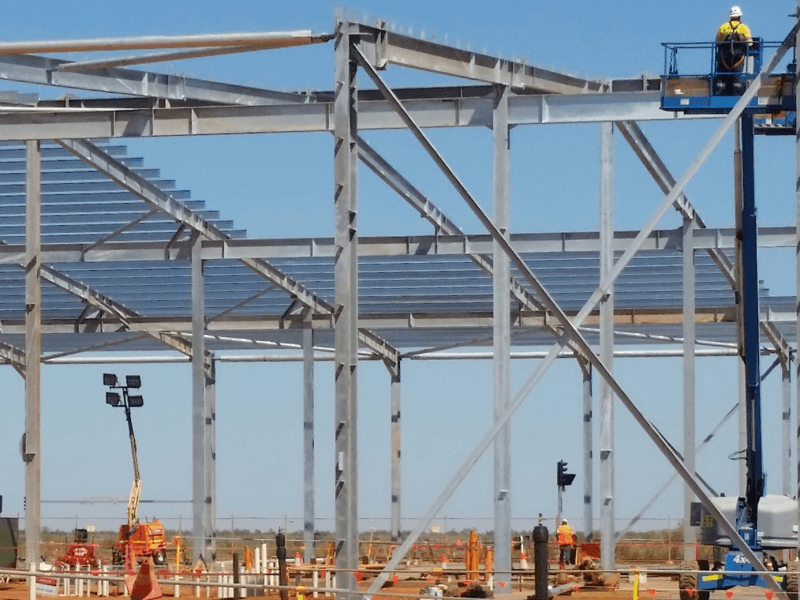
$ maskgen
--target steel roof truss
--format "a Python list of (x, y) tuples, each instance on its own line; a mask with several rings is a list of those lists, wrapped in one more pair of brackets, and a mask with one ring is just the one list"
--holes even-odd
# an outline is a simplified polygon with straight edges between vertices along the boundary
[[(617, 124), (623, 136), (640, 159), (647, 170), (664, 193), (668, 194), (676, 183), (674, 178), (636, 122), (621, 122)], [(763, 320), (759, 323), (761, 329), (773, 345), (780, 358), (784, 368), (788, 368), (791, 361), (790, 346), (774, 324), (767, 320)], [(739, 289), (733, 265), (727, 255), (721, 250), (717, 248), (708, 248), (707, 252), (717, 265), (722, 273), (728, 280), (734, 290)], [(690, 203), (686, 195), (682, 193), (676, 198), (674, 206), (684, 218), (692, 220), (697, 224), (698, 228), (705, 229), (706, 225), (702, 218)]]
[(242, 300), (211, 317), (207, 317), (207, 323), (211, 322), (233, 312), (238, 309), (249, 304), (275, 288), (277, 286), (271, 285)]
[(54, 353), (42, 358), (42, 362), (45, 362), (87, 352), (94, 352), (110, 348), (135, 342), (146, 338), (153, 337), (148, 333), (140, 333), (130, 337), (102, 343), (58, 353)]
[[(134, 320), (140, 315), (102, 294), (47, 265), (42, 264), (41, 275), (42, 279), (82, 299), (88, 304), (116, 317), (126, 329), (136, 331), (138, 327)], [(190, 356), (192, 355), (191, 343), (180, 334), (159, 332), (147, 333), (176, 350)], [(212, 362), (210, 355), (207, 351), (205, 358), (206, 370), (210, 369)]]
[[(412, 206), (415, 210), (435, 227), (437, 233), (442, 232), (446, 235), (464, 235), (461, 229), (445, 215), (426, 197), (396, 170), (361, 138), (357, 139), (359, 156), (368, 167)], [(525, 308), (536, 311), (545, 309), (541, 303), (520, 284), (513, 276), (510, 280), (510, 293), (519, 303), (520, 309)], [(491, 277), (494, 271), (492, 258), (487, 255), (467, 253), (471, 260), (484, 272)]]
[(137, 225), (151, 216), (158, 214), (158, 210), (154, 208), (142, 214), (94, 243), (88, 245), (85, 249), (87, 251), (96, 248), (117, 237), (121, 234)]
[[(111, 179), (149, 204), (166, 213), (180, 223), (206, 239), (225, 242), (230, 239), (229, 236), (170, 196), (139, 176), (115, 159), (87, 140), (56, 140), (59, 144), (79, 158), (105, 174)], [(316, 313), (326, 314), (332, 318), (336, 311), (333, 306), (263, 259), (240, 259), (241, 262), (269, 280)], [(386, 353), (380, 355), (388, 361), (393, 362), (400, 354), (384, 340), (376, 344), (377, 336), (362, 329), (359, 334), (360, 342), (377, 351)]]

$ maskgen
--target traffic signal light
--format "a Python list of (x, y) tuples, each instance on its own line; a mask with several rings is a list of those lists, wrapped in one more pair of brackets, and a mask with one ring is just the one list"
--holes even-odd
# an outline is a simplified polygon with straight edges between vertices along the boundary
[(571, 474), (566, 472), (567, 462), (563, 461), (559, 461), (557, 467), (557, 484), (559, 488), (563, 489), (567, 486), (571, 485), (575, 477), (575, 474)]

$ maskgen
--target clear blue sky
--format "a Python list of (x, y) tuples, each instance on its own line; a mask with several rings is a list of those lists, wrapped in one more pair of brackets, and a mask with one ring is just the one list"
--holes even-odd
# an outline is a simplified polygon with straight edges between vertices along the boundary
[[(365, 1), (351, 8), (357, 15), (384, 18), (397, 29), (588, 78), (615, 78), (662, 73), (664, 41), (709, 41), (731, 7), (728, 1), (672, 1), (666, 14), (656, 15), (654, 4), (632, 0), (601, 3), (501, 0), (470, 8), (467, 2)], [(126, 498), (133, 477), (123, 412), (104, 405), (101, 372), (142, 373), (146, 406), (134, 412), (145, 500), (188, 500), (191, 496), (190, 366), (44, 367), (42, 399), (42, 495), (46, 500)], [(322, 134), (129, 141), (130, 153), (156, 168), (254, 237), (328, 236), (332, 234), (332, 138)], [(218, 367), (217, 400), (218, 516), (221, 529), (237, 524), (268, 529), (291, 519), (290, 530), (302, 525), (302, 390), (300, 365), (223, 364)], [(30, 0), (3, 14), (2, 40), (31, 40), (310, 29), (320, 33), (333, 31), (334, 5), (322, 1), (278, 2), (273, 0), (92, 2), (71, 3)], [(491, 363), (405, 363), (403, 374), (403, 526), (409, 529), (485, 430), (491, 415)], [(598, 219), (598, 126), (576, 125), (515, 129), (512, 135), (512, 231), (595, 231)], [(580, 373), (575, 363), (559, 360), (515, 417), (512, 502), (515, 528), (530, 529), (537, 514), (555, 515), (554, 464), (563, 458), (579, 476), (565, 495), (564, 510), (582, 528), (582, 428)], [(168, 64), (158, 68), (197, 77), (289, 91), (333, 88), (333, 47), (326, 45)], [(361, 516), (381, 519), (364, 526), (389, 527), (389, 379), (382, 365), (367, 362), (360, 369)], [(679, 447), (682, 433), (680, 359), (616, 362), (619, 380), (649, 418)], [(631, 516), (670, 473), (667, 464), (619, 404), (617, 408), (617, 516)], [(23, 515), (24, 473), (17, 446), (24, 427), (23, 379), (9, 367), (0, 371), (0, 492), (4, 497), (3, 516)], [(757, 139), (759, 221), (765, 225), (794, 223), (794, 144), (790, 138)], [(480, 226), (404, 131), (365, 136), (467, 232), (481, 232)], [(642, 226), (662, 196), (619, 135), (615, 137), (616, 228), (635, 229)], [(491, 186), (491, 134), (487, 131), (435, 131), (430, 137), (488, 210)], [(360, 171), (360, 235), (431, 233), (427, 225), (365, 170)], [(317, 366), (317, 515), (322, 529), (333, 528), (333, 377), (330, 363)], [(732, 225), (731, 141), (728, 137), (687, 191), (710, 227)], [(735, 402), (736, 365), (733, 360), (699, 359), (697, 439), (702, 439)], [(436, 520), (451, 527), (491, 528), (491, 457), (487, 454)], [(689, 164), (717, 124), (643, 124), (643, 128), (676, 176)], [(44, 526), (63, 529), (89, 524), (112, 530), (124, 519), (124, 504), (44, 504)], [(734, 420), (699, 459), (699, 470), (720, 492), (735, 493), (736, 465), (726, 459), (736, 449)], [(763, 388), (769, 492), (780, 492), (780, 387), (773, 374)], [(788, 32), (795, 3), (780, 2), (740, 4), (755, 36), (778, 41)], [(792, 255), (778, 251), (764, 261), (761, 275), (774, 294), (794, 294)], [(190, 504), (144, 504), (140, 515), (163, 517), (169, 527), (191, 526)], [(654, 506), (651, 515), (674, 522), (681, 517), (681, 493), (677, 486)], [(408, 75), (394, 66), (386, 75), (391, 84), (454, 83), (424, 74)], [(515, 390), (535, 365), (514, 362)], [(58, 89), (40, 89), (42, 98), (62, 95)], [(661, 227), (676, 227), (679, 222), (670, 214)], [(1, 82), (0, 91), (22, 88)]]

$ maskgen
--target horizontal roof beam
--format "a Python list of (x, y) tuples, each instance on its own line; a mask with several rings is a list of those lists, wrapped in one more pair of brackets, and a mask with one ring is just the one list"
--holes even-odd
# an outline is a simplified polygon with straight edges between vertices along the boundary
[[(297, 238), (293, 239), (230, 239), (223, 241), (203, 241), (203, 260), (303, 258), (332, 258), (337, 250), (332, 238)], [(394, 256), (445, 256), (492, 253), (492, 240), (487, 234), (480, 235), (438, 236), (359, 237), (361, 257)], [(87, 251), (85, 245), (80, 243), (42, 244), (43, 262), (47, 263), (156, 261), (186, 259), (187, 254), (180, 244), (166, 251), (162, 242), (109, 242), (101, 247)], [(577, 233), (516, 234), (511, 236), (512, 243), (519, 253), (598, 252), (599, 240), (597, 232)], [(694, 232), (695, 249), (733, 249), (735, 242), (734, 229), (709, 229)], [(763, 248), (789, 248), (795, 245), (795, 227), (760, 227), (758, 237), (759, 246)], [(680, 230), (657, 230), (650, 234), (642, 247), (643, 250), (680, 250)], [(24, 244), (0, 246), (0, 264), (19, 264), (25, 252)], [(614, 250), (624, 250), (637, 232), (615, 232)]]
[[(363, 314), (359, 316), (359, 328), (366, 328), (378, 334), (392, 330), (429, 329), (463, 330), (473, 328), (491, 329), (493, 321), (491, 309), (485, 311), (426, 313), (411, 314), (405, 313), (373, 315)], [(302, 315), (283, 316), (279, 315), (228, 315), (208, 323), (207, 332), (222, 332), (283, 331), (303, 328), (305, 322)], [(615, 325), (681, 325), (683, 316), (680, 307), (672, 309), (617, 309), (615, 313)], [(172, 315), (131, 318), (129, 324), (131, 333), (145, 333), (158, 334), (167, 330), (175, 334), (191, 332), (191, 316), (177, 317)], [(735, 307), (731, 301), (731, 306), (697, 309), (695, 317), (696, 323), (735, 323)], [(527, 312), (517, 313), (512, 321), (512, 329), (523, 328), (541, 329), (553, 325), (543, 312)], [(74, 333), (74, 319), (45, 319), (42, 323), (42, 335)], [(794, 323), (794, 313), (788, 304), (785, 310), (769, 308), (769, 319), (775, 323)], [(24, 321), (11, 319), (3, 323), (4, 335), (24, 335), (25, 329)], [(332, 329), (331, 320), (315, 314), (311, 320), (312, 327), (316, 329)], [(598, 315), (590, 315), (584, 322), (584, 326), (596, 326), (600, 323)], [(107, 314), (104, 321), (106, 327), (112, 327), (116, 319)], [(541, 331), (547, 342), (552, 340), (552, 334)], [(564, 311), (569, 317), (577, 311)]]
[[(0, 140), (130, 138), (151, 137), (265, 133), (331, 132), (333, 128), (332, 102), (319, 102), (308, 104), (276, 104), (265, 106), (204, 106), (169, 108), (129, 109), (122, 108), (96, 109), (5, 107), (0, 115)], [(511, 96), (509, 102), (509, 126), (544, 124), (588, 123), (614, 121), (670, 121), (700, 118), (719, 118), (714, 116), (699, 117), (661, 111), (659, 93), (630, 93), (626, 94), (591, 94), (576, 96)], [(491, 127), (493, 102), (490, 97), (475, 98), (412, 100), (403, 103), (413, 118), (422, 128), (441, 127)], [(385, 100), (359, 102), (359, 130), (401, 129), (406, 126)]]

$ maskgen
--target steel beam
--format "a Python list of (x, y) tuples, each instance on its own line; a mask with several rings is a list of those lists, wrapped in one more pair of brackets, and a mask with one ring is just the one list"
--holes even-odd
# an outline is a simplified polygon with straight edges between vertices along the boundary
[[(481, 256), (488, 261), (492, 251), (491, 237), (486, 235), (445, 235), (382, 237), (359, 237), (360, 257), (395, 256)], [(175, 246), (165, 249), (163, 242), (107, 242), (101, 247), (88, 248), (85, 244), (73, 243), (42, 244), (43, 263), (77, 263), (130, 262), (161, 260), (173, 261), (186, 260), (183, 246)], [(332, 238), (299, 238), (290, 240), (278, 239), (261, 239), (229, 240), (216, 242), (204, 241), (202, 252), (204, 261), (239, 259), (315, 258), (335, 256), (335, 245)], [(510, 237), (512, 245), (522, 254), (537, 253), (597, 253), (599, 248), (599, 235), (595, 232), (513, 234)], [(735, 230), (731, 228), (717, 229), (697, 229), (694, 236), (695, 250), (732, 250), (735, 246)], [(759, 248), (790, 248), (794, 246), (795, 227), (761, 227), (759, 231)], [(641, 251), (676, 250), (680, 248), (680, 230), (653, 230), (641, 243)], [(0, 264), (23, 264), (25, 248), (20, 244), (0, 245)], [(636, 235), (636, 231), (615, 231), (613, 243), (614, 252), (624, 251)], [(483, 272), (491, 273), (489, 264), (484, 262)]]
[(594, 536), (593, 503), (594, 476), (593, 459), (593, 403), (592, 370), (591, 364), (583, 360), (576, 361), (580, 367), (582, 376), (583, 402), (583, 445), (582, 449), (583, 457), (583, 530), (586, 541), (591, 541)]
[(314, 387), (314, 333), (311, 320), (307, 318), (303, 332), (302, 352), (303, 356), (303, 451), (304, 459), (303, 463), (304, 497), (304, 563), (313, 564), (315, 556), (315, 470), (316, 463), (315, 444), (315, 425), (314, 410), (315, 404)]
[[(599, 441), (600, 447), (601, 529), (600, 533), (601, 553), (601, 564), (603, 569), (613, 570), (616, 550), (614, 530), (615, 526), (614, 421), (614, 397), (610, 382), (601, 378), (599, 393), (599, 408), (600, 422)], [(605, 123), (600, 126), (600, 208), (599, 222), (600, 244), (599, 260), (601, 281), (605, 280), (611, 271), (614, 261), (613, 244), (613, 215), (614, 201), (613, 178), (614, 173), (613, 150), (613, 123)], [(613, 371), (614, 345), (614, 291), (612, 286), (600, 301), (600, 344), (599, 355), (609, 371)]]
[(391, 380), (391, 498), (391, 519), (390, 530), (392, 543), (400, 541), (402, 533), (402, 495), (401, 474), (402, 470), (401, 447), (401, 433), (402, 429), (401, 414), (402, 397), (401, 392), (401, 363), (398, 362), (395, 369), (389, 369)]
[[(695, 452), (696, 440), (695, 401), (695, 320), (696, 298), (693, 234), (695, 229), (694, 220), (684, 217), (683, 224), (684, 250), (683, 255), (683, 423), (683, 454), (686, 467), (691, 473), (696, 473), (696, 461)], [(696, 560), (696, 530), (691, 523), (691, 507), (695, 497), (690, 487), (684, 483), (683, 529), (684, 543), (684, 560), (689, 561)]]
[(207, 495), (208, 458), (206, 432), (206, 418), (208, 411), (205, 393), (205, 376), (202, 359), (203, 355), (199, 350), (204, 350), (205, 319), (204, 284), (203, 264), (200, 251), (201, 243), (199, 234), (195, 234), (193, 244), (192, 265), (192, 339), (195, 351), (192, 356), (192, 474), (192, 501), (193, 523), (192, 531), (193, 545), (193, 561), (201, 557), (206, 561), (210, 560), (210, 532), (207, 531), (206, 504), (210, 499)]
[(590, 81), (534, 67), (520, 62), (503, 60), (493, 56), (456, 48), (386, 30), (385, 22), (375, 27), (359, 25), (359, 35), (363, 38), (359, 47), (374, 68), (381, 69), (392, 64), (513, 88), (553, 94), (595, 92), (602, 91), (605, 87), (598, 81)]
[[(512, 566), (511, 547), (511, 433), (510, 424), (505, 425), (494, 440), (494, 493), (493, 497), (494, 519), (494, 595), (511, 593), (511, 570)], [(510, 341), (511, 319), (509, 302), (510, 260), (495, 241), (492, 258), (493, 276), (493, 355), (493, 416), (496, 421), (506, 412), (510, 399)], [(508, 124), (508, 87), (498, 86), (493, 129), (493, 191), (494, 221), (502, 235), (508, 239), (510, 228), (510, 134)]]
[(358, 107), (356, 95), (357, 83), (357, 65), (353, 55), (358, 36), (351, 36), (351, 25), (345, 20), (337, 24), (335, 46), (334, 155), (335, 183), (334, 201), (336, 258), (335, 263), (335, 299), (339, 308), (335, 320), (335, 453), (336, 459), (335, 482), (335, 532), (337, 580), (337, 600), (351, 600), (358, 589), (354, 574), (358, 566), (358, 551), (357, 404), (358, 250), (357, 207), (357, 163)]
[[(270, 133), (332, 132), (332, 104), (325, 102), (303, 104), (299, 100), (281, 105), (235, 106), (149, 107), (145, 109), (138, 108), (139, 100), (131, 99), (129, 108), (70, 108), (4, 107), (0, 114), (0, 141), (66, 139), (96, 139)], [(663, 121), (692, 120), (699, 117), (677, 116), (660, 109), (660, 94), (647, 93), (586, 96), (518, 96), (510, 98), (509, 120), (510, 126), (543, 124), (596, 123), (612, 120)], [(404, 101), (411, 115), (424, 127), (491, 127), (492, 102), (490, 98), (467, 98), (445, 101), (440, 99)], [(401, 129), (404, 125), (385, 101), (365, 101), (360, 112), (361, 130)]]
[(781, 364), (782, 418), (782, 494), (790, 498), (792, 494), (792, 474), (791, 467), (792, 457), (791, 426), (791, 366), (784, 367), (783, 362)]
[(250, 46), (261, 49), (272, 47), (277, 48), (328, 42), (331, 38), (331, 34), (316, 34), (309, 30), (283, 32), (239, 33), (166, 36), (141, 36), (125, 38), (101, 38), (64, 40), (0, 42), (0, 55), (16, 55), (46, 53), (88, 52), (100, 52), (149, 49), (230, 47)]
[[(796, 137), (795, 160), (795, 186), (796, 231), (795, 256), (796, 266), (795, 270), (796, 286), (795, 313), (800, 315), (800, 121), (796, 121), (795, 132)], [(795, 496), (798, 504), (797, 511), (797, 518), (800, 523), (800, 357), (796, 357), (795, 366), (795, 375), (796, 391), (795, 395), (796, 433), (795, 446), (797, 450), (796, 463)], [(796, 56), (800, 50), (800, 36), (796, 36), (794, 40), (794, 47)], [(800, 319), (797, 319), (795, 331), (795, 340), (800, 340)], [(800, 93), (800, 78), (795, 78), (795, 97)], [(797, 1), (795, 17), (800, 19), (800, 0)], [(797, 553), (800, 557), (800, 534), (798, 534)], [(800, 350), (800, 341), (796, 341), (796, 350)]]
[(41, 149), (39, 141), (29, 141), (26, 145), (26, 249), (25, 270), (25, 430), (22, 447), (23, 457), (25, 464), (25, 487), (26, 557), (28, 569), (39, 568), (41, 533), (41, 442), (40, 438), (41, 412), (41, 278), (40, 274), (41, 264), (40, 246), (41, 242), (41, 204), (40, 200), (41, 170)]
[[(216, 391), (216, 363), (215, 356), (210, 355), (211, 368), (204, 371), (205, 399), (206, 407), (205, 430), (206, 477), (205, 482), (204, 529), (208, 536), (206, 543), (212, 556), (217, 552), (216, 522)], [(209, 356), (208, 350), (204, 352)]]

